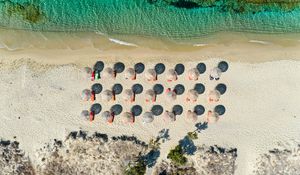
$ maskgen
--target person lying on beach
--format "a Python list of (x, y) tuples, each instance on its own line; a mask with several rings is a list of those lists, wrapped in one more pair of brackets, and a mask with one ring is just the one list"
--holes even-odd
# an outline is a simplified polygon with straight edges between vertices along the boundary
[(208, 123), (216, 123), (219, 119), (219, 114), (210, 110), (209, 110), (207, 115), (206, 120)]
[(194, 81), (198, 80), (200, 74), (197, 68), (193, 68), (189, 70), (188, 73), (188, 79), (190, 80), (194, 80)]
[(155, 94), (154, 90), (150, 89), (146, 91), (145, 96), (146, 100), (145, 98), (146, 102), (151, 102), (149, 101), (155, 102), (156, 98), (156, 94)]
[(109, 123), (112, 123), (114, 119), (114, 113), (109, 111), (106, 111), (102, 113), (102, 117)]
[(210, 75), (210, 80), (219, 80), (222, 72), (221, 69), (217, 68), (219, 67), (215, 67), (211, 70)]
[(188, 101), (196, 102), (198, 98), (198, 92), (194, 89), (190, 89), (187, 94), (187, 95), (186, 101), (190, 102)]
[(134, 123), (135, 122), (135, 118), (132, 113), (128, 112), (124, 112), (126, 113), (123, 113), (123, 122), (127, 124), (128, 123)]
[(171, 90), (171, 88), (169, 88), (166, 90), (167, 98), (170, 100), (176, 100), (177, 95), (175, 90)]
[(133, 93), (132, 89), (126, 89), (123, 94), (123, 98), (125, 101), (134, 102), (134, 91)]
[(166, 110), (163, 115), (163, 120), (166, 122), (174, 122), (176, 119), (176, 117), (174, 113), (167, 110)]
[(219, 91), (215, 90), (211, 90), (208, 95), (208, 102), (218, 102), (220, 98), (221, 95)]
[(145, 72), (145, 76), (148, 82), (149, 81), (156, 81), (157, 79), (157, 74), (155, 70), (153, 69), (149, 69)]
[(168, 82), (176, 81), (178, 78), (177, 72), (173, 69), (169, 69), (166, 74), (167, 83)]
[(127, 68), (125, 72), (124, 76), (125, 74), (125, 79), (134, 80), (136, 79), (136, 73), (134, 69), (133, 68), (129, 68), (128, 69)]
[(190, 121), (196, 122), (198, 118), (196, 112), (194, 112), (190, 110), (188, 110), (186, 115), (187, 119), (192, 120)]

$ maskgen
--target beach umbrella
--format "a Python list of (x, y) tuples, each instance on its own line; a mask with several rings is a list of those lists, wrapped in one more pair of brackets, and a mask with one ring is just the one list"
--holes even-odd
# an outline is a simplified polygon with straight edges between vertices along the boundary
[(198, 92), (196, 90), (192, 89), (190, 89), (187, 94), (187, 100), (189, 101), (193, 101), (193, 102), (197, 101), (198, 97)]
[(177, 74), (175, 70), (173, 69), (169, 69), (166, 74), (166, 78), (168, 82), (172, 81), (176, 81), (177, 79)]
[(94, 71), (96, 71), (101, 72), (104, 68), (104, 63), (101, 61), (97, 61), (94, 66)]
[(198, 80), (199, 74), (200, 74), (198, 70), (199, 69), (193, 68), (188, 71), (188, 76), (189, 80)]
[(198, 94), (203, 94), (205, 91), (205, 86), (203, 84), (199, 83), (197, 83), (196, 85), (195, 83), (194, 90), (196, 90)]
[(157, 94), (158, 95), (163, 93), (164, 89), (163, 85), (159, 84), (155, 84), (153, 87), (153, 89), (156, 95)]
[(164, 114), (164, 121), (169, 122), (174, 122), (176, 119), (176, 117), (174, 113), (172, 112), (170, 112), (166, 110)]
[(157, 64), (156, 64), (154, 69), (155, 69), (156, 74), (159, 75), (163, 73), (164, 73), (165, 69), (165, 65), (163, 63), (159, 63)]
[(155, 81), (156, 79), (157, 74), (156, 73), (154, 69), (149, 69), (145, 72), (145, 76), (148, 81)]
[(141, 106), (137, 105), (134, 105), (131, 109), (131, 114), (132, 112), (133, 116), (136, 116), (134, 117), (141, 115), (142, 111), (143, 111)]
[(222, 95), (226, 92), (227, 88), (225, 84), (218, 84), (215, 89), (216, 90)]
[(176, 115), (181, 115), (183, 112), (183, 107), (179, 105), (174, 105), (172, 109), (172, 112)]
[(154, 118), (153, 114), (150, 112), (145, 112), (142, 117), (142, 118), (143, 123), (149, 123), (153, 122)]
[(175, 70), (177, 74), (178, 75), (182, 75), (183, 74), (185, 70), (185, 66), (182, 64), (178, 64), (175, 66)]
[(152, 105), (151, 111), (153, 115), (158, 116), (162, 114), (163, 112), (163, 107), (160, 105), (154, 105), (153, 107)]
[(146, 102), (152, 101), (153, 103), (155, 100), (155, 94), (154, 90), (150, 89), (148, 90), (147, 90), (145, 94)]
[(201, 115), (204, 114), (205, 110), (205, 108), (201, 105), (197, 105), (194, 107), (194, 111), (197, 115)]
[(228, 70), (229, 66), (227, 62), (223, 61), (220, 61), (222, 62), (219, 62), (218, 67), (222, 72), (226, 72)]
[(97, 94), (101, 93), (103, 88), (101, 84), (97, 83), (95, 84), (93, 84), (91, 88), (94, 93)]
[(134, 84), (132, 87), (132, 91), (136, 94), (141, 94), (143, 91), (143, 86), (140, 84)]
[(104, 69), (102, 74), (103, 78), (114, 78), (114, 72), (112, 68), (108, 67)]
[(181, 84), (177, 84), (174, 88), (175, 93), (178, 95), (182, 95), (185, 91), (185, 87)]
[(215, 80), (213, 79), (218, 80), (219, 80), (222, 72), (218, 67), (216, 67), (212, 69), (210, 75), (210, 80)]
[(226, 109), (225, 108), (223, 105), (218, 105), (214, 108), (214, 112), (218, 114), (220, 116), (224, 114), (225, 114)]
[(112, 91), (115, 92), (113, 93), (117, 95), (122, 93), (123, 89), (122, 85), (120, 84), (114, 84), (112, 88)]
[(216, 113), (212, 111), (208, 111), (207, 120), (208, 123), (216, 123), (219, 119), (219, 115)]
[(142, 63), (138, 63), (134, 65), (134, 69), (137, 74), (141, 74), (144, 70), (145, 69), (145, 65)]
[(91, 95), (91, 91), (88, 89), (84, 89), (81, 94), (82, 101), (83, 100), (85, 100), (86, 101), (90, 99)]
[(177, 95), (175, 91), (173, 90), (172, 92), (171, 88), (168, 88), (166, 93), (167, 95), (168, 100), (176, 100)]
[(87, 110), (83, 110), (81, 113), (81, 117), (88, 120), (89, 118), (89, 111)]
[(123, 98), (125, 101), (129, 101), (133, 102), (133, 98), (134, 94), (132, 90), (130, 89), (126, 89), (123, 94)]
[(116, 104), (112, 106), (110, 110), (111, 112), (112, 113), (114, 114), (112, 115), (118, 115), (122, 113), (123, 108), (120, 104)]
[(135, 119), (132, 113), (128, 112), (124, 112), (126, 113), (123, 113), (122, 117), (125, 124), (126, 123), (134, 123)]
[(90, 109), (90, 111), (94, 112), (95, 115), (100, 113), (102, 109), (101, 105), (98, 103), (96, 103), (92, 105)]
[(126, 69), (125, 73), (124, 76), (125, 74), (125, 79), (129, 79), (134, 80), (136, 77), (136, 73), (134, 69), (133, 68), (130, 68)]
[(102, 100), (109, 101), (113, 99), (113, 92), (109, 90), (105, 90), (102, 94), (101, 92), (101, 96)]
[(198, 63), (196, 67), (200, 74), (203, 74), (206, 70), (206, 65), (203, 63), (199, 63), (199, 65)]
[(196, 113), (190, 110), (188, 110), (187, 113), (187, 119), (194, 121), (194, 122), (197, 121), (198, 118)]
[(219, 91), (215, 90), (213, 90), (209, 92), (208, 97), (209, 102), (218, 102), (220, 98), (220, 94), (221, 95)]
[(122, 73), (124, 71), (125, 67), (125, 66), (122, 62), (118, 62), (114, 64), (114, 69), (115, 73)]

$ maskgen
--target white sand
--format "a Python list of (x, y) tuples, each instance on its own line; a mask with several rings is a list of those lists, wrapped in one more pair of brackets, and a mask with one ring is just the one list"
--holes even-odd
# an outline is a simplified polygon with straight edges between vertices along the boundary
[[(145, 141), (156, 135), (163, 128), (169, 128), (171, 140), (161, 145), (161, 155), (160, 160), (165, 158), (169, 149), (177, 144), (187, 133), (195, 129), (194, 123), (189, 122), (182, 116), (178, 117), (176, 122), (169, 124), (165, 124), (160, 116), (155, 118), (154, 123), (143, 125), (139, 116), (133, 125), (124, 125), (117, 116), (113, 124), (108, 124), (98, 115), (94, 122), (84, 121), (80, 116), (81, 109), (89, 109), (91, 103), (80, 101), (80, 94), (83, 89), (90, 87), (93, 83), (83, 79), (83, 74), (77, 66), (70, 65), (50, 67), (46, 65), (47, 61), (57, 64), (61, 64), (60, 60), (44, 61), (40, 60), (42, 65), (24, 60), (12, 62), (13, 59), (26, 58), (33, 58), (38, 59), (42, 52), (28, 52), (25, 58), (26, 52), (17, 52), (11, 53), (3, 52), (4, 57), (0, 63), (0, 98), (0, 113), (1, 117), (0, 128), (0, 137), (12, 140), (15, 135), (20, 142), (20, 146), (34, 158), (35, 150), (41, 147), (52, 138), (63, 139), (68, 132), (80, 129), (105, 133), (112, 135), (119, 135), (123, 134), (134, 135)], [(277, 146), (278, 142), (289, 144), (300, 141), (300, 110), (299, 106), (300, 94), (300, 63), (296, 61), (290, 61), (286, 60), (252, 64), (247, 63), (229, 62), (230, 66), (229, 70), (223, 75), (218, 83), (226, 83), (227, 91), (219, 103), (225, 105), (227, 111), (217, 124), (212, 124), (199, 135), (199, 139), (194, 142), (198, 145), (210, 145), (217, 144), (223, 147), (233, 147), (237, 148), (238, 153), (236, 174), (251, 174), (257, 157), (261, 154)], [(74, 57), (62, 63), (75, 63), (81, 67), (91, 63), (96, 60), (96, 55), (88, 60), (80, 61), (80, 57), (91, 56), (87, 52), (79, 51), (74, 51)], [(158, 96), (158, 103), (170, 110), (174, 104), (182, 104), (185, 110), (192, 109), (196, 105), (183, 102), (184, 96), (179, 97), (175, 102), (168, 102), (163, 96)], [(177, 83), (181, 83), (185, 85), (186, 90), (192, 88), (195, 82), (186, 80), (186, 76), (181, 76), (177, 82), (167, 83), (164, 77), (160, 77), (157, 83), (168, 84), (172, 87)], [(114, 82), (119, 82), (123, 84), (124, 89), (131, 87), (132, 83), (125, 80), (121, 74), (115, 81), (98, 80), (103, 84), (104, 90), (110, 88)], [(208, 70), (198, 81), (206, 85), (206, 92), (216, 86), (216, 82), (208, 81)], [(142, 105), (144, 112), (151, 109), (152, 104), (145, 104), (142, 96), (138, 94), (136, 104)], [(200, 96), (197, 103), (204, 105), (206, 110), (211, 109), (216, 105), (207, 105), (205, 94)], [(143, 76), (138, 76), (136, 81), (144, 85), (144, 92), (155, 83), (146, 83)], [(210, 59), (204, 61), (208, 69), (213, 67), (221, 59)], [(117, 102), (123, 105), (124, 111), (128, 111), (133, 104), (127, 104), (117, 95)], [(99, 94), (97, 102), (102, 104), (102, 111), (109, 109), (114, 103), (101, 103)], [(181, 60), (177, 62), (183, 62), (186, 66), (186, 71), (201, 60), (189, 62)], [(162, 60), (169, 69), (174, 66), (178, 59), (170, 61)], [(146, 67), (153, 67), (155, 63), (160, 62), (160, 59), (152, 59), (146, 63)], [(114, 57), (106, 56), (108, 65), (112, 65), (119, 53)], [(126, 60), (126, 66), (143, 60)], [(294, 54), (287, 58), (295, 58)], [(203, 115), (198, 122), (203, 121)], [(268, 58), (266, 53), (263, 57)], [(129, 57), (129, 53), (124, 58)], [(251, 53), (245, 57), (250, 57)], [(135, 57), (142, 54), (138, 53)]]

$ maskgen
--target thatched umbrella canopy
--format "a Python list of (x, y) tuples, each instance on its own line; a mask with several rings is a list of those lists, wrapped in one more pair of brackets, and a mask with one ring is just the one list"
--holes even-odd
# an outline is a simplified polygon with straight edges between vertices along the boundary
[(185, 70), (185, 66), (182, 64), (178, 64), (175, 66), (175, 70), (177, 74), (178, 75), (182, 75), (183, 74)]
[(227, 62), (223, 61), (220, 61), (222, 62), (219, 62), (218, 67), (222, 72), (226, 72), (228, 70), (229, 66)]
[(141, 94), (143, 91), (143, 86), (140, 84), (134, 84), (132, 87), (132, 91), (136, 94)]
[(94, 112), (95, 115), (100, 113), (102, 109), (102, 106), (98, 103), (96, 103), (92, 105), (90, 109), (90, 111)]
[(197, 105), (194, 107), (194, 111), (197, 115), (201, 115), (205, 113), (205, 108), (201, 105)]
[(163, 63), (159, 63), (157, 64), (156, 64), (154, 69), (155, 69), (156, 74), (159, 75), (163, 73), (164, 73), (165, 69), (165, 65)]
[(212, 111), (208, 111), (207, 118), (206, 119), (208, 123), (216, 123), (219, 119), (219, 115), (216, 113)]
[(220, 116), (224, 114), (225, 114), (226, 110), (226, 108), (222, 105), (218, 105), (214, 108), (214, 112), (218, 114)]
[(134, 65), (134, 69), (137, 74), (141, 74), (144, 70), (145, 69), (145, 65), (142, 63), (138, 63)]
[(213, 79), (218, 80), (219, 80), (222, 72), (218, 67), (216, 67), (212, 69), (210, 73), (210, 80), (215, 80)]
[(97, 61), (94, 66), (94, 71), (99, 72), (101, 72), (104, 68), (104, 63), (101, 61)]
[(113, 93), (116, 95), (121, 94), (123, 90), (123, 88), (121, 84), (114, 84), (112, 88)]
[(122, 73), (124, 71), (125, 67), (125, 66), (122, 62), (118, 62), (114, 64), (114, 69), (115, 73)]
[(87, 110), (83, 110), (81, 113), (81, 117), (87, 120), (89, 119), (89, 111)]
[(197, 92), (199, 94), (203, 94), (205, 91), (205, 86), (203, 84), (199, 83), (195, 84), (194, 88)]
[(177, 80), (177, 72), (173, 69), (169, 69), (166, 74), (166, 78), (168, 82), (175, 81)]
[(142, 117), (143, 123), (149, 123), (153, 122), (154, 118), (153, 114), (150, 112), (145, 112)]
[(211, 102), (218, 102), (220, 98), (221, 95), (219, 91), (215, 90), (213, 90), (209, 92), (208, 97), (208, 101)]
[(175, 93), (178, 95), (182, 95), (185, 91), (185, 87), (181, 84), (177, 84), (174, 88)]
[(200, 74), (197, 68), (193, 68), (189, 70), (188, 73), (188, 79), (191, 80), (198, 80), (198, 78)]
[(155, 84), (153, 87), (153, 89), (156, 95), (157, 94), (158, 95), (163, 93), (164, 89), (163, 85), (159, 84)]
[(176, 115), (181, 115), (183, 112), (183, 107), (180, 105), (174, 105), (172, 109), (172, 112)]
[(129, 101), (133, 102), (134, 94), (132, 90), (130, 89), (126, 89), (123, 94), (123, 98), (125, 101)]
[(228, 87), (224, 84), (218, 84), (215, 89), (216, 90), (222, 95), (226, 92), (227, 88)]
[(157, 74), (154, 69), (148, 69), (145, 73), (145, 78), (149, 81), (155, 81), (157, 77)]
[(163, 112), (163, 107), (160, 105), (154, 105), (153, 107), (152, 105), (151, 111), (153, 115), (158, 116), (162, 114)]
[(95, 84), (93, 84), (91, 88), (94, 93), (97, 94), (101, 93), (103, 88), (101, 84), (97, 83)]
[(123, 122), (126, 123), (134, 123), (135, 119), (135, 118), (132, 113), (128, 112), (124, 112), (126, 113), (123, 113), (122, 118), (123, 118)]
[(190, 110), (188, 110), (186, 115), (187, 119), (192, 120), (190, 121), (196, 122), (198, 118), (196, 113)]
[(206, 69), (206, 65), (203, 63), (199, 63), (199, 65), (198, 63), (196, 67), (200, 74), (201, 74), (205, 73)]
[(190, 89), (187, 94), (187, 101), (193, 101), (193, 102), (197, 101), (198, 97), (198, 92), (196, 90), (192, 89)]
[(146, 102), (150, 102), (150, 101), (154, 102), (155, 101), (155, 97), (156, 95), (154, 91), (155, 90), (150, 89), (146, 91), (145, 96)]
[(174, 122), (176, 119), (176, 117), (174, 113), (172, 112), (170, 112), (166, 110), (164, 113), (164, 114), (163, 118), (165, 122)]
[(91, 91), (88, 89), (84, 89), (81, 94), (82, 101), (83, 100), (88, 101), (90, 99), (91, 95)]
[(134, 69), (133, 68), (130, 68), (126, 69), (125, 73), (124, 76), (125, 74), (125, 79), (127, 79), (134, 80), (136, 77), (136, 73)]
[(101, 96), (102, 100), (109, 101), (113, 99), (113, 92), (110, 90), (105, 90), (102, 94), (101, 92)]
[(103, 78), (114, 78), (114, 72), (112, 68), (108, 67), (104, 69), (102, 75)]
[(114, 115), (118, 115), (122, 113), (123, 109), (123, 108), (120, 104), (116, 104), (112, 106), (110, 110), (112, 114), (113, 113)]
[(136, 116), (134, 117), (141, 115), (142, 111), (143, 111), (141, 106), (137, 105), (134, 105), (131, 109), (131, 114), (132, 112), (133, 116)]

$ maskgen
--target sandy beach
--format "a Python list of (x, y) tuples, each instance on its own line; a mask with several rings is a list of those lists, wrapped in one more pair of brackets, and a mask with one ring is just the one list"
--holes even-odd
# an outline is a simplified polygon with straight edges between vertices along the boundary
[[(81, 111), (90, 107), (91, 103), (82, 101), (80, 97), (81, 91), (86, 88), (90, 88), (94, 82), (85, 79), (82, 67), (91, 66), (98, 60), (104, 61), (106, 65), (111, 67), (116, 61), (122, 61), (127, 67), (139, 62), (144, 62), (147, 69), (160, 62), (165, 64), (167, 69), (174, 67), (176, 63), (184, 63), (186, 70), (194, 67), (200, 62), (206, 63), (207, 69), (197, 82), (204, 84), (207, 91), (199, 97), (197, 104), (201, 104), (208, 110), (219, 104), (226, 106), (226, 112), (216, 124), (209, 124), (207, 129), (203, 130), (195, 141), (195, 145), (216, 145), (237, 149), (236, 169), (235, 174), (253, 174), (258, 157), (277, 147), (292, 149), (300, 142), (300, 111), (299, 107), (300, 93), (300, 65), (299, 61), (300, 45), (286, 46), (273, 44), (265, 45), (255, 42), (241, 43), (232, 43), (210, 46), (210, 45), (195, 49), (183, 51), (155, 50), (131, 46), (120, 46), (116, 44), (109, 49), (100, 51), (94, 48), (87, 48), (75, 50), (51, 50), (29, 49), (14, 51), (0, 50), (0, 94), (1, 98), (0, 105), (1, 120), (0, 125), (0, 138), (10, 140), (16, 140), (20, 142), (20, 146), (32, 160), (36, 161), (35, 151), (53, 139), (64, 139), (69, 132), (77, 130), (105, 133), (110, 136), (121, 135), (132, 135), (146, 142), (157, 135), (160, 130), (169, 129), (170, 139), (161, 145), (161, 152), (158, 162), (165, 159), (170, 148), (175, 147), (182, 138), (189, 132), (195, 130), (195, 123), (187, 120), (184, 115), (178, 116), (176, 121), (172, 123), (164, 123), (161, 117), (155, 117), (154, 122), (150, 124), (144, 124), (138, 116), (134, 124), (125, 124), (117, 117), (113, 124), (109, 124), (98, 115), (92, 123), (80, 117)], [(120, 75), (114, 80), (96, 80), (103, 85), (103, 89), (108, 89), (117, 82), (122, 84), (125, 90), (135, 83), (142, 83), (145, 90), (151, 88), (154, 83), (147, 83), (143, 75), (138, 75), (137, 80), (130, 82)], [(212, 89), (219, 83), (227, 84), (227, 91), (217, 104), (207, 104), (207, 96), (208, 90)], [(226, 60), (229, 64), (229, 70), (223, 74), (219, 82), (209, 81), (209, 70), (222, 60)], [(185, 96), (179, 96), (174, 102), (170, 103), (164, 98), (160, 98), (157, 103), (161, 105), (166, 109), (171, 109), (174, 104), (181, 104), (185, 110), (192, 109), (195, 104), (183, 103)], [(156, 83), (166, 84), (169, 88), (179, 83), (184, 85), (186, 90), (193, 88), (195, 82), (186, 80), (186, 76), (179, 76), (179, 81), (168, 83), (162, 75)], [(138, 95), (135, 104), (141, 105), (144, 111), (150, 110), (153, 104), (148, 104)], [(129, 111), (132, 104), (126, 103), (117, 95), (117, 102), (123, 106), (123, 111)], [(102, 105), (102, 111), (108, 110), (115, 102), (103, 103), (99, 97), (97, 102)], [(197, 123), (204, 122), (204, 116), (200, 116)]]

